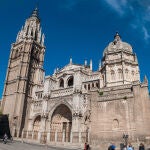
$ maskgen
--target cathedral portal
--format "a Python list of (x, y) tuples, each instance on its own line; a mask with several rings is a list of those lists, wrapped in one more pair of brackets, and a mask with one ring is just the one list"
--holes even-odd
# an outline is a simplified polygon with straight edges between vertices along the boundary
[(70, 136), (72, 125), (72, 114), (70, 110), (66, 105), (62, 104), (58, 106), (57, 107), (54, 111), (51, 118), (51, 129), (52, 131), (65, 132), (65, 141), (70, 141)]

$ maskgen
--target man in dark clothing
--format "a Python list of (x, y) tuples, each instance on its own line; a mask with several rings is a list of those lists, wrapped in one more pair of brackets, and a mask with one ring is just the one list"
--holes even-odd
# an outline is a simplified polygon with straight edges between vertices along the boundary
[(144, 144), (142, 143), (140, 143), (139, 150), (145, 150)]

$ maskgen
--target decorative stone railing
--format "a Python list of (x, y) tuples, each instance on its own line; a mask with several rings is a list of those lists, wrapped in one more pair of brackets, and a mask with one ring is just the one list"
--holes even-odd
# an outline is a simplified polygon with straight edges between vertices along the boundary
[(133, 93), (129, 92), (131, 93), (121, 93), (112, 95), (108, 95), (104, 96), (102, 94), (99, 98), (99, 101), (107, 101), (117, 99), (127, 99), (133, 97), (134, 97)]
[(94, 80), (98, 80), (99, 78), (99, 74), (97, 75), (87, 77), (82, 81), (84, 82), (90, 82)]
[(123, 61), (134, 64), (137, 64), (137, 62), (135, 62), (135, 61), (123, 58), (124, 59), (119, 58), (121, 59), (108, 60), (106, 60), (106, 63), (109, 63), (107, 62), (111, 63), (115, 63)]
[(127, 84), (118, 86), (108, 87), (102, 88), (98, 91), (103, 91), (103, 92), (107, 91), (111, 91), (112, 89), (112, 91), (116, 90), (127, 89), (131, 88), (133, 86), (130, 84)]
[(53, 90), (51, 93), (51, 97), (56, 97), (69, 95), (73, 94), (73, 87), (64, 89)]
[(130, 93), (131, 91), (131, 89), (120, 89), (122, 90), (117, 90), (107, 91), (103, 92), (103, 96), (110, 95), (120, 94), (125, 93)]

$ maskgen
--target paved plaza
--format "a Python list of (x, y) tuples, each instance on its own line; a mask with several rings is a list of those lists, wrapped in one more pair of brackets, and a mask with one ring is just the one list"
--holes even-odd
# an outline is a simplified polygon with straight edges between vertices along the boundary
[(73, 149), (65, 148), (53, 147), (42, 145), (29, 144), (25, 143), (18, 142), (12, 141), (14, 142), (8, 142), (7, 144), (3, 144), (2, 140), (1, 142), (0, 140), (0, 150), (80, 150), (78, 149)]

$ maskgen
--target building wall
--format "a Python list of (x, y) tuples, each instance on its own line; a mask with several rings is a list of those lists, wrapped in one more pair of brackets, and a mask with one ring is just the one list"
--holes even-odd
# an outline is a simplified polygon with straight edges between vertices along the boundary
[[(45, 50), (44, 43), (44, 34), (42, 35), (37, 9), (35, 9), (30, 17), (26, 21), (24, 27), (19, 32), (16, 41), (12, 46), (6, 78), (6, 83), (4, 88), (3, 105), (3, 113), (9, 114), (10, 124), (14, 135), (21, 136), (21, 131), (35, 131), (39, 133), (52, 131), (56, 132), (58, 131), (65, 132), (71, 137), (71, 132), (80, 133), (86, 133), (86, 142), (89, 142), (93, 149), (99, 149), (100, 144), (105, 150), (107, 147), (109, 142), (115, 142), (118, 146), (123, 140), (122, 136), (125, 134), (129, 135), (128, 141), (136, 142), (137, 140), (144, 141), (150, 134), (150, 103), (148, 89), (148, 81), (145, 79), (143, 83), (140, 82), (139, 68), (137, 58), (133, 51), (131, 46), (127, 43), (122, 41), (118, 33), (116, 34), (114, 39), (104, 50), (102, 61), (102, 66), (99, 66), (99, 71), (92, 71), (92, 60), (89, 65), (86, 63), (82, 65), (74, 64), (71, 58), (69, 64), (60, 69), (56, 70), (53, 75), (45, 77), (43, 67)], [(78, 141), (75, 143), (81, 143), (84, 141)]]
[(106, 88), (100, 89), (100, 92), (94, 91), (91, 94), (91, 119), (89, 124), (90, 132), (90, 141), (94, 148), (98, 147), (102, 144), (106, 149), (108, 145), (108, 143), (115, 142), (119, 148), (119, 143), (124, 143), (123, 138), (123, 134), (128, 134), (129, 136), (128, 140), (132, 143), (139, 141), (144, 141), (146, 137), (150, 136), (150, 129), (149, 122), (150, 124), (150, 119), (148, 114), (150, 113), (150, 104), (147, 85), (141, 84), (137, 84), (133, 85), (128, 85), (110, 88)]

